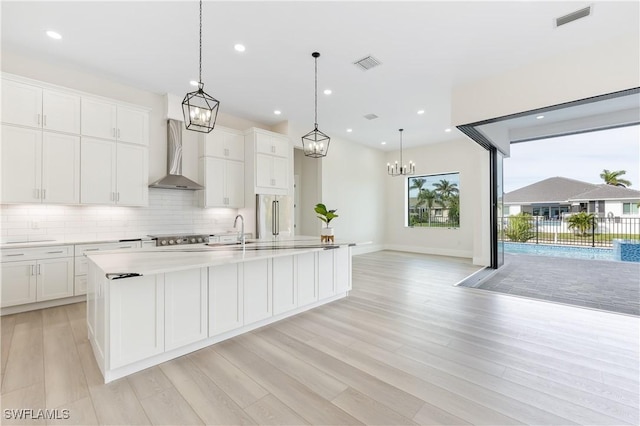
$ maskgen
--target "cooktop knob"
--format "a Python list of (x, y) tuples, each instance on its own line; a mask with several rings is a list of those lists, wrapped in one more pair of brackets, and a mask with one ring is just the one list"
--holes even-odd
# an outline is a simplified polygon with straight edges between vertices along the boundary
[(166, 245), (167, 243), (167, 241), (166, 240), (162, 240), (161, 243), (161, 245)]
[(203, 242), (203, 238), (199, 237), (197, 240), (198, 243), (202, 243)]
[(176, 239), (175, 242), (177, 244), (181, 244), (182, 242), (182, 240), (180, 239)]
[(174, 240), (169, 240), (169, 244), (172, 245), (174, 244)]
[(190, 242), (192, 243), (196, 243), (196, 238), (191, 238)]

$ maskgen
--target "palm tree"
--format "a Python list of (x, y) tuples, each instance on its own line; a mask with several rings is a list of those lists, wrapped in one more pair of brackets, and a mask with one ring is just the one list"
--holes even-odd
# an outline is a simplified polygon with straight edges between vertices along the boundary
[(626, 174), (625, 170), (614, 171), (610, 171), (606, 169), (604, 169), (600, 176), (606, 184), (610, 185), (623, 187), (627, 187), (631, 186), (631, 182), (629, 180), (618, 178), (621, 176)]
[(459, 194), (459, 190), (457, 187), (458, 183), (452, 183), (442, 178), (439, 182), (433, 184), (434, 189), (435, 187), (435, 192), (439, 195), (442, 200), (448, 200), (451, 196)]
[(568, 229), (573, 229), (578, 232), (582, 236), (586, 235), (588, 231), (597, 226), (597, 222), (595, 222), (595, 214), (593, 213), (581, 212), (567, 217)]
[(418, 205), (423, 206), (421, 205), (426, 205), (427, 207), (428, 220), (429, 226), (431, 221), (431, 210), (433, 206), (434, 201), (437, 199), (437, 195), (435, 191), (426, 189), (422, 189), (418, 196)]

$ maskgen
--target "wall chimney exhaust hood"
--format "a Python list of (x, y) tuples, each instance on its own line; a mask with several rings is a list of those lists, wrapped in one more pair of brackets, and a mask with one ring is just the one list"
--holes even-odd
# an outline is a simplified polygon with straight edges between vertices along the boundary
[(148, 186), (151, 188), (158, 188), (184, 190), (199, 190), (204, 189), (204, 187), (182, 175), (182, 122), (177, 120), (169, 119), (167, 123), (167, 175), (161, 179)]

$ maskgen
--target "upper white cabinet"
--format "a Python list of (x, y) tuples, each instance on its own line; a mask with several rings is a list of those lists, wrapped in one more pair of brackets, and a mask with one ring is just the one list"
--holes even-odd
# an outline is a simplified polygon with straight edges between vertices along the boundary
[(245, 159), (246, 179), (251, 179), (246, 182), (247, 190), (244, 194), (248, 197), (258, 194), (288, 195), (292, 192), (293, 170), (293, 147), (289, 139), (284, 135), (260, 129), (252, 128), (245, 133)]
[(140, 146), (118, 143), (112, 141), (88, 138), (82, 138), (81, 164), (81, 203), (86, 204), (115, 204), (127, 206), (143, 206), (148, 204), (148, 161), (147, 148)]
[(205, 136), (200, 146), (199, 157), (214, 157), (244, 162), (244, 137), (241, 132), (231, 129), (229, 129), (218, 126), (211, 132)]
[(47, 89), (33, 85), (2, 78), (2, 123), (32, 127), (46, 130), (77, 134), (80, 134), (80, 95)]
[(141, 145), (148, 145), (148, 130), (149, 126), (148, 117), (148, 112), (145, 110), (119, 104), (100, 99), (87, 97), (82, 97), (82, 135), (91, 137), (114, 140)]
[(239, 208), (244, 207), (244, 162), (223, 159), (212, 157), (202, 157), (200, 160), (200, 181), (204, 183), (205, 189), (200, 192), (201, 207), (216, 207)]
[(2, 203), (46, 203), (75, 204), (79, 203), (80, 175), (80, 138), (76, 136), (8, 125), (2, 125), (2, 169), (0, 173), (2, 177)]

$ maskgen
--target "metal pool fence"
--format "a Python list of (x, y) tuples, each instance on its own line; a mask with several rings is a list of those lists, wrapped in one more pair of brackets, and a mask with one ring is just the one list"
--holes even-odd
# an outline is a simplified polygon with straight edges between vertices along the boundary
[(597, 247), (612, 247), (614, 239), (640, 240), (640, 218), (604, 217), (592, 217), (580, 227), (571, 227), (566, 218), (548, 219), (541, 217), (511, 216), (501, 218), (499, 225), (500, 240), (507, 241), (540, 244), (552, 244)]

